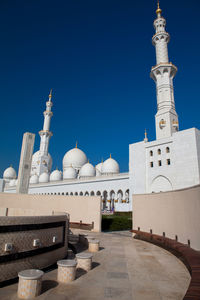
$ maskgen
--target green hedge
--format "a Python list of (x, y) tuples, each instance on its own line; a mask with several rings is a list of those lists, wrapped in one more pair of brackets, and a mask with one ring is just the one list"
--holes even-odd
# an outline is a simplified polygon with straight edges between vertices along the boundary
[(127, 230), (131, 230), (132, 228), (132, 219), (126, 216), (121, 216), (115, 215), (109, 216), (103, 215), (102, 218), (102, 231), (114, 231)]

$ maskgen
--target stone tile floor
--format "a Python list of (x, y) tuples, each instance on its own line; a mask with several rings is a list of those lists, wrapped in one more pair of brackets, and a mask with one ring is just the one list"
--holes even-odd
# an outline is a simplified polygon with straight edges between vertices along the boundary
[[(101, 233), (93, 233), (89, 232), (88, 234), (99, 239), (102, 247), (100, 251), (93, 256), (93, 269), (87, 273), (78, 271), (76, 280), (69, 284), (58, 284), (56, 281), (56, 269), (45, 274), (43, 278), (43, 293), (36, 299), (47, 300), (107, 300), (111, 299), (130, 300), (132, 299), (137, 300), (182, 300), (190, 281), (190, 276), (185, 266), (174, 256), (168, 252), (154, 245), (141, 241), (132, 239), (129, 232)], [(16, 300), (17, 284), (13, 284), (0, 289), (0, 300)]]

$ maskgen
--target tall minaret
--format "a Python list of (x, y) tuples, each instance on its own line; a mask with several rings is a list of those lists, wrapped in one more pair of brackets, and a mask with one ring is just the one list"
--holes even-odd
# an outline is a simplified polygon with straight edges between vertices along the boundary
[(39, 133), (41, 141), (40, 142), (39, 158), (38, 163), (39, 168), (38, 173), (38, 175), (42, 174), (44, 172), (50, 172), (49, 168), (50, 164), (50, 158), (48, 154), (49, 145), (49, 141), (52, 135), (52, 133), (50, 130), (50, 124), (53, 113), (51, 110), (51, 109), (53, 105), (51, 98), (52, 100), (52, 90), (51, 90), (49, 95), (49, 99), (46, 103), (46, 109), (43, 114), (44, 115), (44, 119), (43, 130), (42, 129)]
[(159, 0), (158, 2), (158, 6), (156, 11), (157, 17), (154, 22), (154, 27), (156, 32), (152, 39), (152, 42), (156, 49), (156, 66), (152, 67), (150, 76), (154, 80), (156, 84), (157, 96), (157, 113), (155, 117), (156, 123), (156, 139), (159, 139), (169, 137), (175, 132), (178, 131), (179, 126), (178, 123), (178, 117), (175, 109), (174, 94), (173, 83), (173, 79), (176, 74), (177, 70), (176, 66), (169, 62), (168, 53), (168, 43), (170, 39), (170, 35), (166, 32), (165, 28), (166, 24), (166, 20), (161, 16), (162, 11), (159, 5)]

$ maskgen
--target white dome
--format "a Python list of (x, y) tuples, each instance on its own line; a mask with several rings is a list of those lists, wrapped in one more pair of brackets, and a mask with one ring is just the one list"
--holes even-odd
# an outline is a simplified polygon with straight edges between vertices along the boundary
[(39, 176), (39, 183), (45, 183), (49, 182), (49, 174), (45, 172), (43, 173)]
[(71, 166), (76, 169), (79, 170), (83, 165), (87, 163), (87, 158), (84, 152), (81, 150), (77, 148), (72, 148), (74, 149), (69, 150), (65, 155), (63, 159), (63, 171), (65, 171), (65, 169)]
[(14, 168), (10, 166), (10, 167), (5, 170), (3, 174), (3, 179), (11, 180), (12, 179), (16, 179), (16, 172)]
[[(34, 175), (36, 171), (38, 166), (38, 162), (40, 157), (40, 151), (36, 151), (38, 152), (35, 152), (32, 156), (31, 172), (32, 175)], [(52, 158), (50, 154), (48, 153), (47, 165), (48, 171), (49, 172), (51, 171), (52, 165)]]
[(96, 170), (98, 170), (101, 174), (102, 170), (103, 162), (100, 163), (96, 165)]
[(79, 175), (80, 179), (82, 177), (92, 177), (96, 176), (96, 171), (93, 165), (88, 162), (87, 164), (86, 162), (85, 166), (84, 164), (80, 170)]
[(105, 161), (104, 162), (102, 168), (102, 173), (105, 174), (115, 174), (119, 173), (119, 165), (116, 160), (115, 160), (110, 157), (110, 158)]
[(30, 182), (29, 180), (30, 184), (37, 184), (39, 181), (38, 175), (36, 174), (32, 175), (30, 178)]
[(67, 167), (63, 173), (63, 179), (73, 179), (77, 178), (77, 173), (75, 169), (71, 166), (69, 167)]
[(58, 170), (54, 170), (51, 174), (50, 177), (50, 181), (58, 181), (62, 180), (62, 172)]
[(14, 179), (10, 180), (9, 185), (11, 187), (15, 186), (16, 185), (16, 181), (17, 180)]

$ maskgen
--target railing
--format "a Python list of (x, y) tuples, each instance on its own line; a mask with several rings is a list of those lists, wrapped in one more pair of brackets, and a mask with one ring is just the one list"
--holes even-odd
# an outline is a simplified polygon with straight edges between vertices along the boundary
[(171, 252), (175, 255), (180, 259), (181, 259), (188, 269), (190, 273), (191, 277), (191, 279), (190, 284), (186, 293), (183, 299), (186, 300), (195, 300), (200, 299), (200, 251), (197, 251), (189, 247), (189, 245), (183, 244), (175, 240), (165, 237), (165, 235), (162, 236), (137, 230), (132, 230), (130, 231), (136, 234), (134, 238), (150, 242), (163, 248)]

